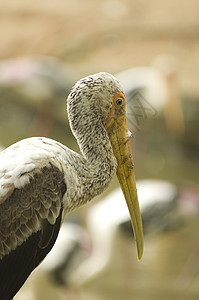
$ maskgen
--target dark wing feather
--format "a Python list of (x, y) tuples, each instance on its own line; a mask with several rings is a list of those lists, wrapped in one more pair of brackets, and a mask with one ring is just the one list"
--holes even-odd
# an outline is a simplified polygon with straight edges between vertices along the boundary
[(14, 296), (37, 265), (43, 260), (54, 244), (59, 231), (62, 218), (62, 202), (63, 196), (66, 191), (66, 186), (64, 180), (64, 175), (56, 167), (52, 166), (49, 168), (45, 167), (31, 178), (30, 183), (21, 189), (16, 189), (5, 202), (0, 205), (0, 252), (1, 256), (0, 263), (0, 299), (5, 300), (11, 299)]

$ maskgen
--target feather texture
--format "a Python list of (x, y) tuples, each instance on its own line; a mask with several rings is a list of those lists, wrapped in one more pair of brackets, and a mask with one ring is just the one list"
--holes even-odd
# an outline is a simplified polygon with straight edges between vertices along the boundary
[(53, 225), (59, 215), (62, 204), (63, 195), (66, 190), (64, 180), (64, 175), (59, 171), (60, 170), (52, 165), (49, 167), (44, 167), (30, 179), (30, 182), (21, 189), (15, 188), (12, 193), (0, 206), (0, 258), (8, 254), (18, 246), (22, 244), (31, 234), (41, 230), (45, 233), (45, 224), (44, 220)]
[[(0, 261), (0, 284), (1, 300), (7, 300), (12, 299), (24, 283), (30, 274), (46, 256), (53, 246), (57, 237), (60, 227), (62, 215), (62, 208), (60, 208), (59, 216), (58, 216), (54, 225), (52, 225), (46, 221), (45, 227), (44, 231), (40, 230), (30, 235), (25, 242), (18, 246), (7, 255), (4, 256)], [(45, 245), (40, 246), (45, 240)], [(48, 232), (48, 227), (50, 229)]]

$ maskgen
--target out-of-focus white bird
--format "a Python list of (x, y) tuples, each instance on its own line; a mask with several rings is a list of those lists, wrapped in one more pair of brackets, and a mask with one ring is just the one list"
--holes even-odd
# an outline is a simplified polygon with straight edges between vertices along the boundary
[[(25, 57), (14, 59), (5, 60), (0, 62), (0, 89), (11, 105), (13, 101), (23, 108), (31, 109), (34, 113), (34, 117), (31, 121), (30, 136), (48, 136), (53, 126), (55, 119), (59, 119), (62, 118), (62, 103), (64, 106), (64, 99), (69, 93), (76, 80), (75, 72), (68, 66), (59, 60), (53, 57), (47, 57), (40, 56), (36, 57)], [(65, 122), (65, 116), (63, 116), (63, 122)]]
[[(93, 206), (89, 209), (87, 217), (88, 231), (90, 232), (93, 244), (93, 251), (91, 257), (80, 265), (74, 273), (72, 281), (79, 283), (85, 283), (90, 279), (92, 279), (107, 267), (111, 257), (113, 241), (118, 228), (122, 226), (128, 232), (132, 232), (128, 225), (129, 221), (128, 211), (123, 204), (123, 196), (119, 189), (116, 189), (105, 198)], [(153, 234), (161, 231), (168, 226), (168, 220), (167, 213), (173, 209), (178, 192), (177, 187), (173, 184), (165, 181), (153, 180), (139, 180), (137, 183), (137, 188), (141, 212), (143, 220), (144, 230), (149, 233)]]
[[(63, 93), (68, 95), (70, 91), (76, 77), (74, 71), (67, 66), (64, 65), (61, 61), (56, 58), (52, 57), (39, 56), (37, 57), (23, 57), (15, 59), (0, 61), (0, 88), (8, 89), (9, 88), (13, 90), (21, 96), (21, 101), (24, 101), (39, 105), (45, 101), (56, 101), (56, 97)], [(70, 76), (67, 76), (67, 73), (70, 73)]]
[(173, 56), (163, 55), (155, 59), (151, 67), (137, 67), (125, 70), (120, 72), (115, 75), (122, 84), (123, 85), (127, 100), (127, 116), (129, 119), (133, 117), (133, 113), (137, 114), (138, 122), (145, 118), (145, 113), (148, 117), (151, 115), (155, 115), (158, 113), (163, 113), (166, 121), (167, 128), (171, 134), (178, 135), (182, 135), (184, 132), (184, 120), (178, 86), (176, 70), (176, 61)]

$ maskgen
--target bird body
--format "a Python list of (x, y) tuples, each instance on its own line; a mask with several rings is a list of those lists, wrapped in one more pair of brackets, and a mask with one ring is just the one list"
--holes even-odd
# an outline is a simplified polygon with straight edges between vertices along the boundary
[[(11, 299), (17, 292), (30, 274), (46, 256), (53, 246), (66, 213), (79, 206), (89, 201), (105, 189), (116, 171), (123, 191), (126, 195), (128, 205), (135, 233), (138, 238), (138, 257), (142, 256), (142, 230), (140, 214), (133, 174), (133, 164), (129, 148), (129, 136), (125, 116), (125, 100), (120, 84), (112, 75), (105, 73), (100, 73), (81, 79), (73, 88), (68, 98), (67, 107), (71, 129), (79, 144), (81, 154), (76, 153), (60, 143), (47, 138), (37, 137), (25, 139), (9, 147), (0, 153), (0, 289), (1, 299)], [(132, 200), (136, 203), (133, 208)]]

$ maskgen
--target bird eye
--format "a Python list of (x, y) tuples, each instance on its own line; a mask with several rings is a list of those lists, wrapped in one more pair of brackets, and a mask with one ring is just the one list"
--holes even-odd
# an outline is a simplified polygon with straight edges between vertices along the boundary
[(124, 101), (120, 98), (119, 97), (116, 101), (116, 102), (117, 105), (121, 105), (123, 102)]

